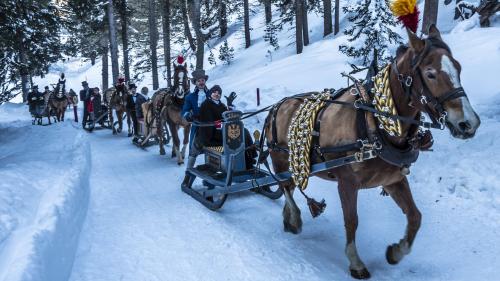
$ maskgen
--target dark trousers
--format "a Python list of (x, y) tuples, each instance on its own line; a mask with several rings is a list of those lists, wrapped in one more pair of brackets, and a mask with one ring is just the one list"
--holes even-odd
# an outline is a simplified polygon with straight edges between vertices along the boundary
[(130, 117), (132, 121), (134, 131), (134, 135), (139, 135), (140, 130), (139, 129), (139, 125), (136, 112), (135, 110), (131, 110), (130, 112), (129, 110)]
[(87, 104), (87, 101), (82, 102), (84, 103), (83, 115), (82, 120), (82, 125), (84, 125), (87, 121), (87, 119), (89, 115)]

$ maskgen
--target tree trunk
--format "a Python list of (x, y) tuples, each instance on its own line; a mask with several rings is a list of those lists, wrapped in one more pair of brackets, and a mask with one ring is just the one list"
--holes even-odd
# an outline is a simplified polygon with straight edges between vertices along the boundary
[(170, 34), (170, 0), (164, 0), (163, 5), (162, 26), (163, 24), (163, 36), (164, 58), (165, 64), (167, 71), (167, 87), (171, 87), (171, 57)]
[(20, 72), (21, 78), (21, 84), (23, 96), (23, 102), (26, 102), (29, 91), (29, 86), (28, 88), (29, 80), (29, 71), (27, 68), (27, 61), (25, 52), (24, 47), (21, 36), (18, 37), (18, 38), (20, 42), (19, 47)]
[(271, 4), (271, 0), (264, 0), (265, 13), (265, 17), (266, 23), (267, 24), (271, 23), (272, 19), (272, 13)]
[(125, 0), (121, 0), (121, 9), (120, 13), (121, 21), (121, 33), (123, 50), (123, 55), (124, 69), (126, 81), (130, 81), (129, 57), (128, 52), (128, 34), (127, 30), (128, 26), (127, 7), (127, 1)]
[(439, 3), (438, 5), (438, 0), (425, 0), (424, 11), (422, 27), (422, 31), (424, 34), (428, 34), (429, 26), (430, 28), (431, 24), (436, 24), (437, 22), (438, 9)]
[(245, 48), (249, 48), (251, 44), (250, 32), (249, 17), (249, 2), (248, 0), (244, 0), (244, 16), (245, 42)]
[(113, 5), (113, 1), (109, 0), (108, 5), (108, 10), (109, 30), (110, 42), (111, 60), (112, 66), (113, 83), (114, 85), (117, 81), (118, 75), (119, 75), (118, 52), (117, 46), (116, 25), (114, 16)]
[(109, 88), (109, 84), (108, 79), (109, 75), (108, 64), (108, 48), (105, 48), (105, 49), (102, 55), (102, 92)]
[(331, 0), (323, 0), (324, 20), (324, 37), (325, 37), (333, 32), (332, 21), (332, 16), (331, 9), (332, 11), (331, 3), (332, 5)]
[(152, 70), (153, 90), (159, 89), (158, 72), (157, 46), (158, 34), (156, 22), (156, 9), (154, 0), (148, 0), (149, 15), (148, 19), (149, 23), (149, 34), (150, 44), (151, 58)]
[(193, 14), (193, 28), (195, 29), (196, 37), (196, 70), (198, 70), (203, 69), (204, 59), (204, 36), (202, 32), (201, 31), (201, 0), (193, 0), (193, 6), (192, 10)]
[(303, 0), (294, 0), (295, 15), (296, 25), (296, 50), (297, 54), (298, 54), (302, 53), (303, 47), (303, 33), (302, 18), (303, 20), (302, 12), (302, 8), (301, 1)]
[(220, 33), (220, 37), (224, 37), (227, 33), (228, 28), (227, 25), (227, 7), (225, 1), (226, 0), (219, 0), (219, 19)]
[(186, 0), (182, 0), (181, 5), (181, 10), (183, 19), (184, 31), (186, 37), (192, 50), (195, 52), (196, 50), (196, 45), (189, 26), (189, 20), (187, 8), (186, 6), (187, 4)]
[(307, 17), (308, 13), (308, 9), (307, 0), (301, 0), (302, 8), (302, 18), (303, 36), (303, 42), (304, 46), (310, 45), (309, 44), (308, 25), (308, 21)]
[(340, 29), (339, 24), (340, 5), (340, 0), (335, 0), (335, 13), (334, 18), (335, 16), (334, 23), (334, 35), (338, 34)]

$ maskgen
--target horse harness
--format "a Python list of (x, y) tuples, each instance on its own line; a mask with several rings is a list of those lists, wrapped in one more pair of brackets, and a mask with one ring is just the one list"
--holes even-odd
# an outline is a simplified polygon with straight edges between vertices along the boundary
[[(396, 61), (386, 66), (385, 70), (378, 73), (374, 72), (363, 83), (349, 75), (345, 75), (354, 82), (353, 88), (343, 88), (336, 91), (328, 90), (330, 98), (317, 112), (312, 133), (312, 143), (310, 151), (313, 161), (326, 162), (325, 154), (334, 153), (346, 153), (350, 151), (357, 151), (353, 154), (332, 160), (340, 166), (361, 162), (378, 157), (390, 164), (400, 167), (403, 173), (407, 173), (408, 167), (416, 161), (419, 155), (417, 144), (421, 127), (425, 129), (445, 129), (446, 112), (442, 104), (453, 99), (466, 96), (462, 87), (457, 88), (436, 99), (431, 93), (418, 67), (422, 60), (429, 52), (432, 47), (443, 48), (449, 51), (449, 47), (435, 38), (427, 38), (425, 42), (424, 50), (411, 61), (411, 72), (407, 74), (401, 74), (397, 67)], [(356, 142), (332, 147), (321, 147), (319, 144), (321, 119), (325, 110), (330, 104), (335, 104), (351, 107), (356, 110), (356, 127), (358, 139)], [(418, 99), (430, 117), (432, 122), (423, 121), (420, 112), (415, 119), (399, 115), (389, 107), (377, 107), (377, 103), (384, 94), (374, 85), (384, 77), (386, 78), (392, 69), (395, 73), (405, 94), (411, 100)], [(287, 153), (291, 153), (289, 149), (278, 145), (277, 138), (276, 116), (280, 107), (286, 100), (291, 99), (305, 100), (309, 94), (300, 94), (295, 96), (285, 98), (273, 106), (272, 112), (267, 118), (265, 124), (271, 122), (272, 142), (267, 142), (268, 150)], [(406, 141), (405, 147), (398, 147), (389, 142), (386, 135), (397, 136), (401, 133), (400, 129), (390, 130), (380, 122), (383, 119), (389, 124), (406, 123), (411, 125)], [(369, 128), (366, 113), (371, 113), (379, 121), (379, 125), (374, 128)], [(348, 91), (357, 98), (354, 102), (337, 101), (337, 99)], [(417, 90), (414, 80), (415, 75), (422, 84), (421, 88)], [(263, 145), (264, 133), (261, 137), (261, 146)]]

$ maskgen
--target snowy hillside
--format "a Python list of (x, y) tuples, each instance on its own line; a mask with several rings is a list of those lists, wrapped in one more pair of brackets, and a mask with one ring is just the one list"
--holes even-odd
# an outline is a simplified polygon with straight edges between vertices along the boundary
[[(303, 232), (297, 236), (283, 232), (282, 214), (284, 199), (273, 201), (250, 192), (230, 195), (228, 201), (219, 212), (210, 211), (179, 190), (185, 169), (168, 157), (159, 156), (157, 146), (144, 151), (134, 147), (124, 133), (114, 137), (108, 129), (87, 134), (73, 122), (59, 123), (48, 127), (32, 126), (25, 106), (6, 102), (0, 109), (0, 281), (37, 280), (105, 281), (118, 280), (351, 280), (344, 251), (345, 235), (343, 218), (335, 183), (312, 178), (307, 194), (318, 199), (325, 198), (328, 206), (324, 214), (313, 220), (302, 196), (295, 196), (304, 220)], [(406, 219), (391, 198), (379, 196), (380, 189), (362, 190), (358, 198), (359, 221), (357, 240), (358, 252), (372, 274), (372, 280), (495, 280), (500, 263), (497, 256), (500, 251), (500, 154), (495, 147), (500, 144), (500, 24), (490, 28), (477, 28), (477, 18), (461, 23), (450, 23), (452, 9), (441, 5), (438, 25), (455, 58), (462, 64), (461, 81), (474, 108), (481, 118), (481, 125), (474, 139), (465, 141), (452, 138), (448, 131), (434, 131), (435, 143), (433, 152), (422, 153), (417, 163), (412, 167), (409, 179), (415, 201), (423, 216), (421, 229), (410, 254), (398, 266), (389, 265), (384, 258), (387, 245), (397, 242), (404, 235)], [(310, 14), (311, 44), (299, 55), (295, 55), (291, 30), (283, 30), (279, 35), (281, 48), (269, 57), (267, 50), (272, 48), (262, 38), (264, 27), (262, 13), (252, 17), (252, 48), (243, 49), (241, 30), (233, 29), (227, 40), (236, 50), (235, 62), (229, 66), (218, 65), (208, 69), (208, 85), (221, 84), (225, 95), (234, 90), (238, 95), (236, 106), (243, 111), (257, 110), (255, 92), (258, 87), (261, 92), (261, 108), (284, 97), (305, 91), (344, 87), (346, 82), (339, 73), (349, 70), (347, 57), (338, 52), (338, 46), (348, 40), (342, 34), (322, 39), (322, 18)], [(56, 81), (59, 71), (66, 72), (68, 88), (80, 89), (80, 82), (87, 79), (91, 86), (100, 86), (100, 61), (94, 66), (75, 60), (54, 65), (53, 72), (36, 82), (42, 86)], [(261, 129), (264, 114), (244, 122), (250, 129)], [(151, 86), (151, 81), (146, 80), (138, 86)]]

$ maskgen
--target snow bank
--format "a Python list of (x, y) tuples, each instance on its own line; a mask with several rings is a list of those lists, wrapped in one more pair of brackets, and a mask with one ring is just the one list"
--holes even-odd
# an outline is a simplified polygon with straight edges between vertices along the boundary
[(0, 107), (0, 176), (1, 180), (0, 185), (0, 280), (10, 281), (25, 280), (67, 280), (71, 271), (80, 232), (87, 210), (89, 197), (88, 178), (90, 167), (90, 147), (85, 133), (76, 130), (69, 122), (59, 123), (46, 127), (32, 126), (26, 106), (6, 103)]

